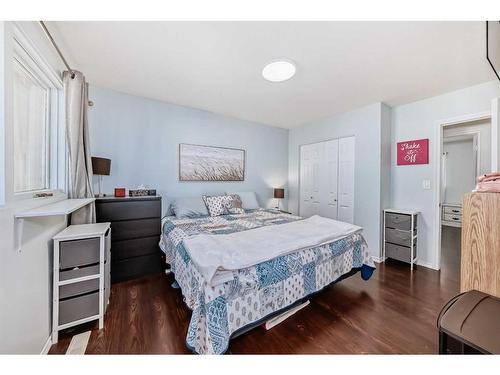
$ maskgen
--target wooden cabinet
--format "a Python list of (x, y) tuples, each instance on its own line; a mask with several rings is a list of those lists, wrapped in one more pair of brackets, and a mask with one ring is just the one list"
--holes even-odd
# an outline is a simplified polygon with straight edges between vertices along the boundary
[(461, 291), (478, 290), (495, 296), (500, 297), (500, 193), (469, 193), (464, 196), (463, 203), (462, 224), (461, 265), (461, 278), (460, 287)]
[(113, 197), (100, 198), (96, 200), (97, 222), (110, 222), (113, 234), (111, 248), (111, 258), (112, 262), (111, 273), (111, 282), (117, 282), (131, 279), (162, 271), (159, 245), (161, 220), (161, 196), (147, 196), (145, 197), (125, 197), (121, 198)]

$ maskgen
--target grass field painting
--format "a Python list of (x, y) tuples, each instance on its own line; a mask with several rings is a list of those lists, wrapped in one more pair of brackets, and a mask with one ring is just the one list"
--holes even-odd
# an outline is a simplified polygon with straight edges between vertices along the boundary
[(245, 150), (219, 147), (185, 144), (179, 144), (179, 181), (244, 181), (245, 156)]

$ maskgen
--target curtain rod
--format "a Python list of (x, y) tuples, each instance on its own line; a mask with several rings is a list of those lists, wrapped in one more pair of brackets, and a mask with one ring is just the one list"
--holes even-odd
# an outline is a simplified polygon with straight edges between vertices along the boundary
[(73, 69), (71, 69), (67, 61), (53, 38), (48, 29), (43, 21), (39, 21), (39, 23), (43, 29), (47, 37), (56, 50), (61, 59), (66, 67), (68, 71), (73, 72)]
[[(74, 71), (69, 65), (67, 61), (53, 38), (48, 29), (43, 21), (38, 21), (45, 33), (47, 37), (57, 52), (67, 69), (72, 75), (72, 79), (74, 76)], [(89, 99), (88, 104), (89, 106), (93, 106), (94, 103), (90, 100)]]

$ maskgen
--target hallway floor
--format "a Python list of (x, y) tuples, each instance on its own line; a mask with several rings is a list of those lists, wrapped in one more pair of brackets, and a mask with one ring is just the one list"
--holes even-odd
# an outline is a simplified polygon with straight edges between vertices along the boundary
[(461, 241), (461, 228), (446, 226), (442, 226), (441, 245), (441, 277), (453, 280), (458, 284), (460, 279), (460, 263)]

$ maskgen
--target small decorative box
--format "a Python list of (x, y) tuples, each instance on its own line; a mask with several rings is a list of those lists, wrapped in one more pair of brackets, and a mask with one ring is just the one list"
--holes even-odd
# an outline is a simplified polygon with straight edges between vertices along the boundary
[(125, 188), (115, 188), (114, 192), (114, 196), (117, 197), (125, 197), (126, 193), (125, 195)]
[(133, 190), (129, 190), (129, 196), (133, 197), (142, 196), (156, 196), (156, 190), (154, 189), (137, 189)]

